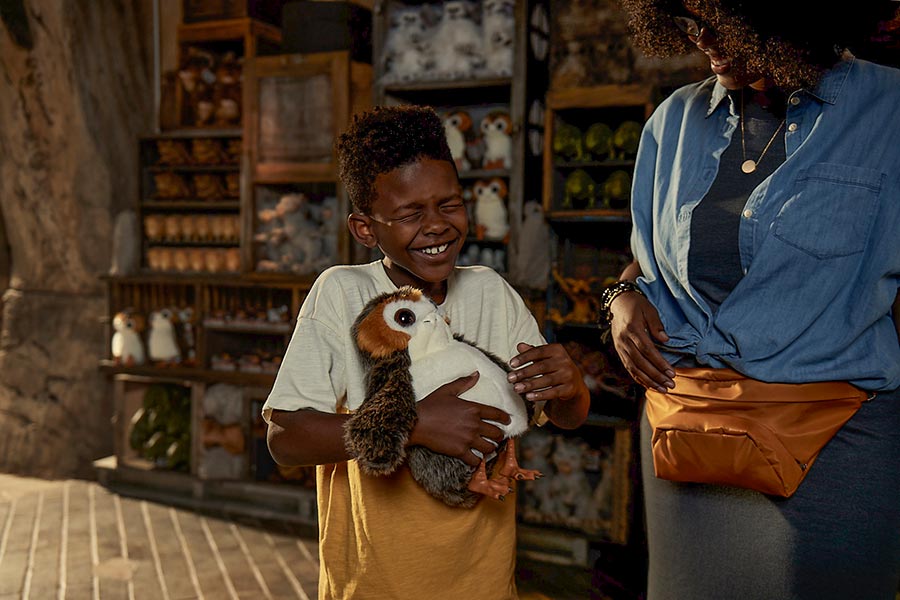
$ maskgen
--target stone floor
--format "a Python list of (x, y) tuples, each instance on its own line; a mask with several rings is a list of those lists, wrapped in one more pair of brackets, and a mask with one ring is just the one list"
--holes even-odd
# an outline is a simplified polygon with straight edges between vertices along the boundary
[[(258, 523), (222, 519), (140, 499), (121, 496), (93, 482), (79, 480), (49, 481), (0, 474), (0, 600), (125, 599), (171, 600), (180, 599), (315, 599), (318, 570), (316, 540), (285, 527), (280, 529)], [(571, 600), (588, 598), (589, 573), (547, 575), (539, 565), (519, 566), (521, 600)]]

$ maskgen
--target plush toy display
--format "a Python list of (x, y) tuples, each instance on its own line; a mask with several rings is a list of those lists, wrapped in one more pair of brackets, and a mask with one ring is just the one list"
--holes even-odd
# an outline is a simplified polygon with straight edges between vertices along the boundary
[(510, 169), (512, 165), (512, 120), (509, 113), (504, 110), (495, 110), (487, 114), (481, 121), (480, 128), (483, 135), (485, 150), (483, 158), (483, 169)]
[(576, 169), (565, 179), (564, 190), (563, 208), (572, 209), (593, 209), (596, 201), (596, 184), (591, 176), (584, 169)]
[[(356, 457), (362, 470), (371, 475), (389, 475), (398, 469), (406, 458), (413, 478), (429, 493), (451, 506), (472, 507), (482, 494), (499, 500), (508, 493), (510, 480), (530, 480), (540, 476), (537, 471), (521, 469), (517, 463), (514, 439), (528, 429), (530, 407), (507, 381), (507, 366), (496, 357), (455, 336), (435, 305), (418, 289), (405, 286), (395, 292), (378, 296), (368, 302), (353, 325), (353, 333), (366, 370), (366, 392), (364, 402), (345, 424), (344, 439), (349, 452)], [(478, 383), (460, 397), (468, 400), (497, 407), (511, 415), (509, 425), (497, 424), (506, 437), (498, 456), (484, 457), (475, 472), (460, 459), (436, 453), (422, 446), (406, 446), (416, 419), (416, 403), (442, 385), (475, 372), (481, 374)], [(497, 461), (498, 472), (489, 478), (489, 471)]]
[(583, 141), (584, 149), (596, 160), (614, 159), (615, 153), (613, 146), (613, 131), (607, 124), (600, 122), (596, 122), (589, 126), (585, 132)]
[(144, 317), (130, 310), (125, 310), (116, 313), (113, 319), (113, 325), (114, 333), (111, 340), (111, 353), (114, 361), (118, 364), (129, 366), (135, 366), (144, 364), (146, 360), (144, 346), (141, 334), (144, 328)]
[(175, 328), (176, 315), (172, 310), (166, 308), (151, 312), (147, 346), (149, 358), (156, 363), (164, 365), (175, 364), (181, 362), (181, 352), (177, 340)]
[(407, 82), (424, 78), (434, 65), (427, 27), (423, 15), (423, 7), (398, 5), (392, 11), (389, 30), (387, 34), (383, 56), (386, 82), (398, 81)]
[(447, 114), (443, 121), (445, 133), (450, 150), (458, 171), (466, 171), (472, 168), (468, 160), (466, 155), (467, 147), (467, 140), (472, 127), (472, 119), (468, 112), (463, 110), (456, 110)]
[(472, 78), (485, 64), (484, 58), (481, 26), (476, 20), (476, 5), (466, 0), (448, 0), (443, 4), (441, 17), (434, 34), (434, 47), (440, 50), (435, 54), (435, 74), (442, 79), (463, 79)]
[(489, 180), (479, 180), (474, 184), (476, 237), (479, 240), (490, 240), (495, 241), (506, 240), (509, 232), (508, 211), (506, 207), (506, 199), (508, 195), (508, 187), (502, 178), (496, 177)]
[(583, 161), (585, 158), (582, 134), (578, 127), (561, 121), (556, 127), (553, 134), (552, 145), (554, 156), (562, 159), (566, 161)]
[(515, 0), (486, 0), (483, 7), (482, 24), (483, 45), (485, 52), (485, 70), (489, 76), (508, 77), (512, 75), (513, 59), (513, 46), (515, 30), (514, 12), (515, 8)]
[(635, 121), (623, 121), (616, 129), (613, 136), (613, 143), (618, 159), (624, 159), (634, 157), (636, 154), (642, 130), (642, 125)]

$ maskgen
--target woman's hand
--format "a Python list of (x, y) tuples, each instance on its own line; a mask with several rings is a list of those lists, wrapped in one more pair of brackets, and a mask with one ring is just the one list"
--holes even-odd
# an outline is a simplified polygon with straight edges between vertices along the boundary
[(636, 382), (643, 386), (663, 393), (674, 386), (674, 371), (655, 346), (655, 341), (666, 342), (668, 338), (655, 307), (641, 294), (629, 291), (619, 294), (610, 305), (611, 323), (611, 335), (615, 348), (626, 369)]
[(421, 445), (439, 453), (458, 458), (476, 468), (480, 462), (480, 458), (470, 450), (474, 449), (487, 456), (496, 450), (496, 446), (504, 437), (503, 431), (485, 420), (508, 424), (511, 416), (499, 409), (462, 399), (458, 396), (471, 388), (477, 383), (479, 375), (476, 371), (472, 375), (457, 379), (438, 388), (419, 402), (417, 406), (418, 417), (417, 422), (411, 433), (408, 445)]

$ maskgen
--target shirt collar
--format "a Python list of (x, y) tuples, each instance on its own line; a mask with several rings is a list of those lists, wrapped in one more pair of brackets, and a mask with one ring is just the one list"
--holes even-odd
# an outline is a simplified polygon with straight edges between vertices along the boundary
[[(807, 93), (822, 102), (834, 105), (843, 88), (852, 67), (856, 59), (851, 55), (840, 61), (835, 66), (824, 73), (814, 89), (810, 90), (804, 89), (798, 90)], [(708, 109), (706, 116), (709, 117), (728, 96), (728, 90), (716, 81), (713, 88)]]

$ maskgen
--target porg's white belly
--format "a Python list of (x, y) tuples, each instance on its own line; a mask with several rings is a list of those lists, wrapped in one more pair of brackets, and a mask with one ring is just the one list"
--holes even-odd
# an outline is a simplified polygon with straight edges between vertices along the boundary
[(520, 395), (514, 392), (507, 378), (507, 373), (478, 349), (468, 344), (454, 340), (441, 349), (415, 359), (410, 368), (416, 401), (421, 400), (440, 386), (479, 371), (480, 377), (475, 386), (459, 395), (463, 399), (499, 408), (511, 416), (511, 422), (506, 425), (492, 422), (503, 430), (507, 438), (516, 436), (526, 431), (528, 427), (528, 418), (524, 402)]

